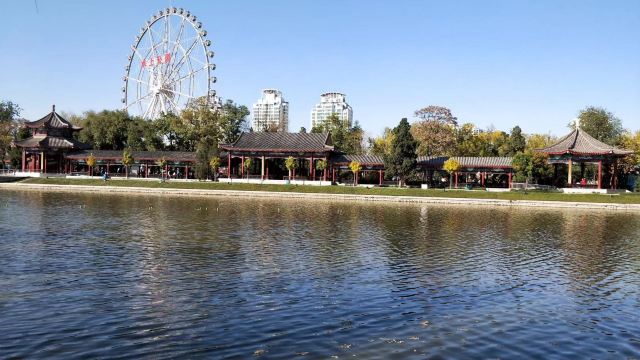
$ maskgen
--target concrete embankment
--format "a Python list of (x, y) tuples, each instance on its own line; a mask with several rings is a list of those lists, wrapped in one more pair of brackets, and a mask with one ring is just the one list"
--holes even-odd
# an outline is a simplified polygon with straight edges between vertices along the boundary
[(226, 190), (185, 189), (106, 186), (64, 185), (9, 183), (0, 183), (0, 189), (67, 192), (80, 192), (108, 194), (141, 194), (164, 195), (197, 196), (236, 197), (242, 198), (301, 199), (308, 199), (336, 201), (353, 201), (396, 203), (445, 204), (475, 206), (491, 206), (529, 208), (553, 208), (576, 209), (611, 210), (640, 212), (640, 204), (597, 203), (581, 202), (549, 201), (512, 200), (492, 199), (460, 198), (400, 196), (311, 193), (252, 191)]

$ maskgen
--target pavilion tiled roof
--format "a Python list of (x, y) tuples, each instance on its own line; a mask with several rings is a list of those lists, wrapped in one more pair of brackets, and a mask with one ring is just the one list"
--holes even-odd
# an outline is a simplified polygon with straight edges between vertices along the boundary
[(72, 138), (68, 138), (53, 136), (36, 136), (20, 141), (15, 141), (14, 144), (16, 147), (25, 148), (52, 149), (79, 149), (86, 148), (87, 145), (76, 140)]
[(55, 107), (54, 105), (51, 112), (40, 119), (35, 121), (29, 122), (25, 122), (24, 126), (31, 128), (39, 128), (43, 127), (50, 128), (58, 128), (62, 129), (66, 128), (74, 130), (80, 130), (83, 128), (75, 126), (69, 122), (57, 113), (55, 111)]
[(617, 155), (621, 156), (631, 154), (633, 152), (611, 146), (596, 139), (591, 136), (579, 127), (576, 127), (573, 131), (558, 141), (557, 143), (542, 149), (537, 149), (534, 151), (556, 155), (564, 154), (593, 155)]
[(453, 158), (459, 163), (462, 168), (512, 168), (512, 157), (457, 157), (435, 156), (418, 156), (418, 164), (429, 167), (434, 167), (441, 168), (449, 158)]
[(252, 132), (248, 133), (242, 133), (238, 140), (232, 144), (222, 145), (222, 149), (241, 151), (261, 151), (284, 152), (324, 152), (333, 150), (333, 146), (329, 134), (315, 133), (287, 133), (279, 132), (275, 133), (263, 132)]
[(383, 159), (381, 156), (373, 155), (354, 155), (338, 154), (331, 158), (332, 163), (343, 164), (347, 164), (353, 161), (357, 161), (362, 165), (383, 165)]
[[(449, 158), (453, 158), (460, 164), (462, 168), (512, 168), (512, 157), (458, 157), (436, 156), (419, 156), (417, 159), (418, 166), (433, 168), (442, 168), (444, 164)], [(381, 156), (373, 155), (354, 155), (338, 154), (332, 158), (332, 162), (340, 164), (347, 164), (355, 160), (363, 165), (383, 165), (383, 159)]]

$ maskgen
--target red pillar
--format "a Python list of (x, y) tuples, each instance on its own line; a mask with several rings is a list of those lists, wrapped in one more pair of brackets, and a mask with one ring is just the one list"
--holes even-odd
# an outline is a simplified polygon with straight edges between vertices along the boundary
[(602, 188), (601, 184), (602, 180), (602, 161), (601, 159), (598, 163), (598, 189), (600, 189)]
[(46, 154), (45, 156), (43, 152), (42, 161), (42, 173), (46, 173), (47, 171), (47, 163)]
[(457, 188), (458, 186), (458, 172), (455, 172), (454, 175), (454, 180), (455, 180), (454, 184), (454, 188)]
[[(188, 165), (185, 165), (185, 179), (188, 179), (188, 169), (189, 169)], [(215, 175), (214, 173), (214, 177), (215, 179)]]
[(313, 166), (314, 158), (312, 157), (311, 156), (310, 161), (309, 175), (312, 181), (315, 180), (315, 172)]
[(509, 172), (508, 177), (508, 188), (511, 189), (512, 185), (511, 186), (512, 182), (512, 174), (513, 173)]
[(228, 178), (231, 178), (231, 156), (229, 152), (228, 155), (228, 165), (227, 170)]
[(618, 180), (617, 173), (617, 160), (614, 161), (612, 177), (613, 179), (612, 183), (612, 187), (615, 191), (617, 188), (617, 184)]
[(383, 182), (383, 171), (381, 170), (379, 170), (379, 185), (381, 186)]
[(481, 174), (481, 186), (484, 187), (485, 183), (486, 174), (487, 173), (483, 172)]
[(328, 170), (325, 166), (325, 169), (323, 171), (323, 181), (327, 181), (327, 174)]
[(240, 174), (241, 178), (244, 177), (244, 156), (242, 156), (241, 159), (241, 165)]
[(23, 148), (22, 155), (22, 172), (25, 172), (26, 168), (26, 152)]
[(359, 173), (360, 172), (355, 172), (355, 185), (358, 185)]
[(332, 168), (332, 182), (335, 183), (336, 181), (336, 169), (334, 168)]

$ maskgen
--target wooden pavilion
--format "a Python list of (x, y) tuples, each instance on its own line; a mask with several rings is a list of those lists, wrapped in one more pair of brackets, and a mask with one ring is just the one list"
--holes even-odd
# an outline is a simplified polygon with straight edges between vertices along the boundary
[(22, 172), (53, 173), (65, 173), (64, 160), (66, 153), (70, 151), (88, 148), (88, 146), (74, 139), (73, 134), (83, 128), (73, 125), (65, 119), (55, 112), (55, 105), (53, 105), (51, 112), (39, 120), (24, 123), (24, 126), (30, 129), (32, 136), (24, 140), (14, 142), (15, 146), (22, 149)]
[[(633, 152), (618, 148), (604, 143), (594, 138), (580, 128), (578, 123), (575, 129), (570, 133), (562, 138), (556, 143), (545, 148), (534, 150), (549, 155), (549, 164), (554, 164), (556, 183), (558, 180), (558, 164), (565, 164), (567, 167), (567, 186), (571, 188), (575, 184), (573, 180), (573, 164), (577, 162), (580, 166), (580, 178), (577, 183), (578, 186), (590, 186), (599, 189), (603, 189), (603, 166), (608, 166), (611, 170), (607, 172), (608, 182), (611, 189), (616, 189), (618, 180), (617, 173), (617, 163), (619, 159), (633, 153)], [(594, 184), (579, 183), (585, 177), (585, 165), (590, 163), (597, 165), (597, 176)]]
[[(298, 167), (293, 172), (293, 180), (300, 179), (316, 180), (316, 161), (321, 160), (328, 161), (334, 149), (330, 135), (321, 133), (284, 133), (251, 132), (243, 133), (233, 144), (221, 145), (222, 149), (227, 151), (227, 174), (229, 178), (233, 176), (240, 177), (248, 177), (252, 176), (261, 180), (272, 179), (282, 180), (283, 175), (288, 173), (283, 169), (283, 159), (290, 157), (297, 159)], [(259, 159), (260, 163), (255, 166), (245, 174), (245, 163), (246, 159)], [(322, 180), (326, 181), (328, 169), (325, 168), (321, 176)], [(251, 174), (259, 172), (259, 175)]]

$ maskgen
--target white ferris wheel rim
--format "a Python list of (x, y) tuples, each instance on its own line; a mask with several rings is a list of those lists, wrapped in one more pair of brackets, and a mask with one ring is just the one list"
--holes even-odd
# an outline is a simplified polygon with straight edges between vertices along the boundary
[[(203, 97), (210, 103), (216, 94), (211, 85), (217, 81), (210, 73), (216, 68), (209, 60), (215, 54), (207, 48), (211, 45), (211, 41), (206, 39), (207, 32), (189, 11), (173, 7), (161, 10), (144, 25), (131, 48), (122, 89), (124, 96), (122, 100), (125, 110), (148, 120), (167, 113), (178, 113), (184, 109), (190, 101)], [(180, 24), (177, 33), (172, 33), (171, 23), (174, 18)], [(192, 36), (185, 34), (192, 30)], [(148, 49), (144, 44), (148, 42)]]

